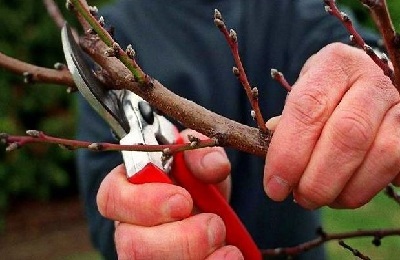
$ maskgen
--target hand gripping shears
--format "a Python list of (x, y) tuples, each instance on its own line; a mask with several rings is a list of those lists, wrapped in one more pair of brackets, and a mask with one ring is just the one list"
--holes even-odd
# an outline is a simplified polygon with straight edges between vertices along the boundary
[[(96, 78), (79, 46), (76, 42), (68, 25), (64, 25), (61, 32), (63, 48), (68, 68), (79, 91), (90, 104), (108, 123), (115, 134), (120, 140), (120, 144), (144, 144), (148, 145), (159, 144), (183, 143), (183, 139), (179, 137), (178, 132), (173, 124), (164, 117), (156, 113), (147, 102), (133, 92), (126, 90), (106, 90), (101, 82)], [(167, 160), (162, 160), (162, 152), (121, 151), (127, 172), (127, 179), (134, 184), (140, 184), (152, 182), (173, 184), (169, 174), (177, 184), (188, 190), (192, 197), (195, 205), (200, 211), (214, 213), (222, 218), (226, 227), (226, 242), (239, 248), (244, 255), (245, 259), (261, 259), (260, 251), (241, 221), (214, 185), (203, 183), (191, 174), (185, 163), (182, 152), (176, 153)]]

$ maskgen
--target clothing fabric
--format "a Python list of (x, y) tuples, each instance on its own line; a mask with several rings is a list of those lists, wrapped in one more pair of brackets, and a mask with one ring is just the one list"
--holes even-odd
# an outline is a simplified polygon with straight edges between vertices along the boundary
[[(106, 23), (115, 27), (115, 37), (122, 47), (132, 43), (137, 53), (138, 62), (145, 72), (157, 79), (174, 92), (220, 114), (245, 124), (256, 126), (250, 115), (251, 109), (244, 90), (232, 73), (233, 60), (229, 49), (222, 35), (212, 22), (215, 7), (221, 11), (228, 27), (235, 29), (238, 34), (241, 58), (251, 84), (258, 87), (262, 112), (265, 118), (281, 114), (287, 92), (269, 76), (270, 69), (275, 68), (283, 72), (290, 83), (294, 83), (306, 59), (331, 42), (348, 40), (348, 35), (339, 22), (324, 11), (323, 1), (317, 0), (207, 0), (177, 0), (173, 1), (161, 0), (120, 0), (101, 11)], [(267, 198), (263, 189), (263, 166), (265, 162), (263, 158), (228, 149), (228, 155), (232, 163), (232, 195), (230, 203), (249, 231), (260, 249), (290, 246), (315, 238), (315, 229), (320, 226), (318, 212), (305, 210), (293, 202), (292, 197), (280, 203), (274, 202)], [(78, 154), (77, 161), (81, 192), (84, 202), (92, 240), (97, 249), (108, 259), (116, 259), (113, 237), (114, 226), (112, 222), (100, 216), (95, 201), (97, 190), (104, 176), (113, 168), (123, 162), (120, 153), (116, 152), (99, 153), (81, 149)], [(107, 125), (80, 97), (79, 110), (78, 139), (96, 142), (116, 142)], [(300, 259), (324, 259), (323, 247), (321, 247), (297, 257)]]

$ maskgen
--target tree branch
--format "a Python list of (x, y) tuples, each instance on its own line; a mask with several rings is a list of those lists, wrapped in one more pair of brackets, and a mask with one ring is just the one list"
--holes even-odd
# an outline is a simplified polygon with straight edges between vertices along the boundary
[[(270, 130), (265, 133), (256, 128), (247, 126), (234, 121), (219, 115), (204, 108), (191, 101), (177, 95), (167, 89), (158, 81), (150, 78), (140, 71), (133, 72), (139, 67), (132, 66), (128, 69), (125, 62), (118, 61), (123, 57), (127, 57), (130, 59), (129, 64), (133, 59), (118, 46), (116, 57), (109, 57), (103, 53), (109, 53), (110, 49), (109, 45), (115, 45), (113, 39), (103, 27), (90, 13), (79, 0), (71, 0), (77, 10), (86, 20), (91, 25), (93, 30), (100, 33), (101, 35), (86, 34), (86, 36), (81, 38), (80, 44), (83, 48), (97, 63), (103, 69), (97, 74), (102, 74), (102, 76), (113, 89), (127, 89), (140, 96), (151, 104), (155, 108), (178, 121), (187, 127), (202, 133), (210, 137), (217, 138), (219, 145), (232, 147), (246, 152), (261, 156), (265, 156), (270, 139)], [(103, 42), (103, 38), (106, 38), (107, 44)], [(79, 4), (79, 8), (76, 8), (75, 4)], [(143, 76), (145, 80), (139, 81)], [(137, 72), (139, 76), (135, 75)]]
[(379, 67), (383, 70), (384, 74), (390, 78), (395, 86), (400, 92), (399, 86), (396, 81), (395, 76), (393, 71), (389, 65), (387, 59), (381, 59), (370, 46), (366, 44), (366, 43), (362, 37), (357, 31), (354, 27), (352, 22), (348, 15), (340, 11), (337, 6), (334, 0), (324, 0), (326, 7), (326, 11), (340, 20), (350, 35), (350, 39), (355, 45), (364, 50)]
[(217, 27), (223, 34), (229, 46), (234, 59), (236, 65), (233, 69), (234, 74), (242, 85), (250, 102), (251, 106), (253, 110), (251, 115), (256, 122), (258, 127), (264, 134), (269, 132), (266, 126), (259, 106), (258, 97), (258, 91), (256, 87), (252, 88), (249, 82), (240, 57), (238, 45), (238, 40), (236, 32), (232, 29), (228, 31), (227, 27), (219, 10), (215, 9), (214, 14), (214, 22)]
[(59, 29), (61, 29), (65, 23), (65, 19), (61, 13), (56, 3), (52, 0), (43, 0), (44, 6), (45, 6), (48, 13), (55, 23)]
[(282, 72), (279, 71), (275, 69), (271, 69), (271, 77), (275, 80), (288, 92), (290, 92), (292, 88), (292, 87), (287, 81)]
[(363, 237), (373, 237), (374, 239), (373, 243), (376, 245), (379, 245), (378, 241), (385, 237), (392, 236), (400, 236), (400, 229), (379, 229), (375, 230), (360, 230), (351, 232), (339, 233), (326, 233), (322, 230), (318, 230), (319, 237), (315, 239), (306, 242), (292, 247), (281, 248), (269, 249), (265, 249), (261, 250), (263, 255), (268, 256), (272, 256), (285, 255), (292, 256), (297, 255), (319, 246), (329, 241)]
[(154, 145), (135, 144), (129, 145), (123, 145), (112, 143), (96, 143), (71, 139), (67, 139), (50, 136), (40, 131), (34, 130), (28, 130), (26, 136), (21, 136), (11, 135), (4, 133), (0, 133), (0, 143), (7, 145), (6, 151), (12, 151), (20, 148), (27, 144), (41, 143), (56, 144), (62, 147), (70, 150), (81, 149), (81, 148), (96, 151), (130, 151), (153, 152), (163, 152), (168, 151), (168, 155), (178, 152), (208, 147), (212, 147), (218, 145), (217, 141), (213, 139), (202, 140), (189, 136), (190, 143), (178, 144)]
[(371, 15), (375, 22), (380, 33), (383, 38), (387, 53), (393, 65), (394, 69), (394, 83), (397, 89), (400, 91), (400, 36), (395, 31), (388, 9), (387, 5), (386, 0), (359, 0), (370, 9)]
[(50, 69), (29, 64), (8, 56), (0, 52), (0, 67), (4, 68), (14, 73), (25, 77), (25, 81), (30, 83), (37, 82), (49, 83), (68, 86), (72, 89), (74, 89), (75, 85), (73, 80), (69, 71), (62, 66), (56, 65), (57, 69)]
[(356, 257), (363, 260), (369, 260), (371, 259), (367, 256), (361, 253), (359, 250), (355, 249), (349, 245), (344, 242), (343, 240), (339, 240), (338, 242), (340, 246), (349, 251)]

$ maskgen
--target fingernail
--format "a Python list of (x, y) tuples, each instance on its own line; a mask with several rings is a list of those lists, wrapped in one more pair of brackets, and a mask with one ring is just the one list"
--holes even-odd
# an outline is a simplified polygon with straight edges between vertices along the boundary
[(275, 129), (279, 122), (281, 118), (281, 116), (276, 116), (271, 118), (265, 123), (265, 124), (269, 130), (275, 130)]
[(208, 229), (208, 237), (210, 246), (212, 246), (217, 245), (220, 241), (224, 240), (220, 237), (221, 235), (221, 231), (220, 233), (221, 225), (221, 221), (222, 221), (219, 217), (213, 216), (212, 218), (211, 216), (207, 223)]
[(280, 177), (275, 175), (273, 175), (267, 182), (265, 189), (268, 196), (273, 200), (277, 201), (281, 201), (285, 199), (289, 194), (291, 192), (291, 188), (287, 181)]
[(207, 166), (208, 168), (210, 164), (211, 165), (214, 167), (222, 166), (228, 163), (229, 163), (229, 161), (227, 157), (224, 153), (218, 151), (214, 151), (214, 152), (209, 153), (204, 156), (201, 161), (202, 166), (206, 168)]
[(186, 197), (180, 194), (174, 194), (167, 200), (166, 207), (165, 205), (166, 211), (165, 209), (166, 214), (172, 218), (179, 219), (187, 216), (190, 212), (191, 203), (190, 202)]

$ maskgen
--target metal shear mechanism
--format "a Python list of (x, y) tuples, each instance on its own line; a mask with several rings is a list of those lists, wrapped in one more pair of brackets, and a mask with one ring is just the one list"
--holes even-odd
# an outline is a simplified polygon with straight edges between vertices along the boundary
[[(160, 144), (183, 143), (183, 139), (179, 135), (174, 125), (164, 117), (155, 112), (147, 102), (133, 92), (126, 90), (107, 90), (104, 86), (95, 76), (92, 70), (79, 46), (75, 41), (70, 28), (65, 24), (61, 33), (64, 52), (67, 64), (78, 90), (94, 109), (109, 125), (119, 139), (120, 144), (128, 145), (137, 144), (151, 145)], [(214, 185), (203, 183), (193, 175), (186, 165), (182, 152), (176, 153), (165, 162), (162, 158), (162, 152), (121, 151), (126, 168), (128, 181), (134, 184), (152, 183), (173, 183), (168, 175), (172, 175), (177, 184), (188, 190), (192, 197), (195, 204), (200, 211), (218, 214), (224, 221), (226, 228), (226, 243), (239, 247), (246, 259), (261, 259), (261, 254), (252, 238), (238, 217)]]
[[(120, 144), (128, 145), (137, 144), (145, 144), (149, 145), (173, 143), (175, 138), (176, 132), (175, 127), (166, 119), (162, 116), (154, 112), (150, 105), (140, 97), (132, 92), (127, 90), (106, 90), (102, 82), (97, 79), (87, 62), (83, 53), (73, 37), (71, 30), (68, 26), (63, 26), (62, 33), (63, 49), (65, 54), (68, 67), (79, 91), (103, 119), (108, 122), (113, 131), (120, 140)], [(150, 162), (168, 173), (172, 162), (170, 159), (167, 163), (163, 163), (161, 159), (162, 155), (161, 152), (148, 152), (122, 151), (127, 171), (131, 176), (138, 172)]]

